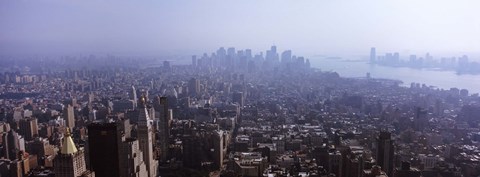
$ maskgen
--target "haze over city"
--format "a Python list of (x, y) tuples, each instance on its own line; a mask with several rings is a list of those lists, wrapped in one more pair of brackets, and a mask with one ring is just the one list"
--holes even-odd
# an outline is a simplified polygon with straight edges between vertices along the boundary
[(297, 1), (273, 0), (219, 1), (215, 0), (197, 1), (102, 1), (98, 0), (82, 1), (40, 0), (33, 1), (21, 0), (5, 0), (0, 3), (0, 54), (6, 55), (15, 54), (49, 54), (53, 55), (72, 54), (158, 55), (183, 55), (187, 53), (199, 53), (213, 50), (221, 46), (234, 46), (238, 48), (250, 48), (257, 51), (273, 44), (291, 49), (307, 56), (316, 55), (330, 55), (341, 56), (364, 55), (366, 49), (373, 46), (380, 46), (386, 51), (398, 51), (404, 53), (424, 53), (428, 52), (440, 55), (462, 55), (479, 56), (480, 46), (480, 12), (477, 8), (480, 2), (473, 0), (458, 0), (454, 1), (440, 0), (397, 0), (387, 1), (381, 0), (345, 1), (315, 0)]
[(251, 0), (160, 1), (106, 0), (0, 0), (0, 177), (480, 177), (480, 17), (480, 2), (472, 0)]

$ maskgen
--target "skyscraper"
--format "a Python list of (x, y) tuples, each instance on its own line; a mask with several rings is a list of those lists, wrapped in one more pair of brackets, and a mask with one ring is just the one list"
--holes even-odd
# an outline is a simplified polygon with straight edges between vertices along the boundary
[(126, 166), (120, 170), (122, 170), (121, 174), (122, 174), (126, 177), (140, 177), (147, 176), (147, 172), (145, 164), (143, 160), (143, 153), (140, 149), (138, 140), (130, 138), (128, 138), (121, 144), (123, 145), (124, 153), (123, 152), (121, 158), (125, 165)]
[(88, 152), (89, 156), (90, 170), (95, 172), (96, 176), (107, 177), (120, 177), (120, 170), (122, 161), (120, 161), (121, 149), (120, 145), (122, 141), (121, 131), (121, 127), (116, 124), (118, 123), (93, 123), (88, 125)]
[(235, 56), (236, 52), (235, 48), (231, 47), (227, 49), (227, 55), (233, 59)]
[(75, 126), (74, 108), (72, 105), (68, 104), (64, 109), (63, 113), (66, 124), (67, 127), (71, 129), (73, 129)]
[(284, 63), (290, 63), (292, 58), (292, 54), (291, 50), (287, 50), (283, 52), (282, 51), (281, 58), (281, 62)]
[(373, 46), (370, 51), (370, 63), (375, 63), (376, 61), (376, 50)]
[(160, 145), (161, 155), (160, 160), (162, 161), (166, 161), (168, 156), (168, 148), (170, 132), (170, 126), (169, 128), (170, 120), (170, 111), (168, 108), (168, 101), (167, 97), (156, 97), (155, 104), (155, 109), (159, 111), (160, 113), (160, 118), (159, 122), (160, 124), (159, 129), (159, 133)]
[(3, 145), (4, 157), (8, 159), (13, 160), (17, 159), (17, 157), (18, 153), (22, 150), (26, 150), (24, 148), (24, 141), (23, 137), (19, 135), (12, 129), (7, 133), (3, 134), (2, 141)]
[(193, 55), (192, 58), (192, 65), (193, 67), (197, 67), (197, 60), (196, 55)]
[(419, 107), (417, 107), (415, 111), (417, 111), (414, 113), (416, 113), (414, 121), (414, 129), (417, 131), (422, 131), (428, 124), (428, 116), (427, 118), (428, 112), (426, 110)]
[(138, 101), (137, 97), (137, 93), (136, 88), (132, 85), (131, 89), (130, 98), (132, 101), (133, 99), (133, 104), (134, 108), (137, 107), (137, 99)]
[(195, 78), (191, 78), (188, 84), (188, 89), (189, 95), (193, 96), (197, 96), (199, 94), (200, 90), (200, 82), (199, 80)]
[(26, 119), (21, 119), (19, 122), (19, 134), (23, 136), (27, 142), (33, 140), (34, 137), (38, 136), (38, 128), (37, 119), (35, 118), (24, 118)]
[(276, 48), (276, 46), (271, 46), (271, 49), (269, 50), (267, 50), (266, 55), (266, 60), (269, 61), (278, 61), (278, 54)]
[(85, 157), (83, 148), (78, 150), (71, 137), (70, 130), (68, 127), (63, 139), (61, 148), (58, 154), (54, 160), (54, 169), (56, 177), (65, 177), (94, 176), (93, 172), (86, 169)]
[(244, 96), (243, 92), (235, 92), (233, 95), (233, 99), (232, 97), (233, 102), (234, 102), (238, 103), (242, 108), (244, 105)]
[(378, 165), (386, 172), (388, 176), (392, 176), (393, 172), (394, 162), (394, 150), (393, 141), (391, 138), (391, 133), (389, 132), (382, 131), (378, 137), (377, 140), (376, 155), (377, 165)]
[(146, 97), (142, 95), (139, 100), (138, 106), (139, 112), (138, 124), (137, 129), (137, 137), (139, 141), (140, 148), (143, 153), (143, 159), (146, 165), (147, 169), (148, 177), (156, 177), (157, 168), (159, 163), (153, 159), (153, 151), (154, 147), (153, 138), (153, 127), (152, 129), (153, 120), (149, 116), (146, 105), (147, 103)]

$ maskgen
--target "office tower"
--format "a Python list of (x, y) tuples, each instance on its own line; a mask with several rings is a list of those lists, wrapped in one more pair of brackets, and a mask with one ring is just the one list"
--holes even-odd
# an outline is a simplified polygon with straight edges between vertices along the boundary
[(154, 105), (156, 110), (160, 112), (159, 129), (159, 135), (160, 145), (161, 155), (160, 160), (162, 161), (166, 161), (168, 156), (168, 150), (170, 131), (170, 126), (171, 116), (171, 111), (168, 107), (168, 101), (167, 97), (161, 97), (157, 96)]
[(235, 56), (236, 52), (235, 48), (231, 47), (227, 49), (227, 55), (233, 59)]
[(219, 60), (219, 64), (222, 65), (226, 64), (225, 63), (226, 53), (227, 53), (225, 49), (223, 48), (225, 47), (222, 47), (218, 49), (216, 53)]
[(66, 127), (67, 127), (73, 130), (75, 126), (74, 108), (74, 107), (70, 105), (68, 105), (64, 108), (63, 113), (66, 125)]
[(233, 98), (232, 101), (238, 103), (242, 108), (244, 105), (244, 96), (243, 92), (236, 92), (233, 94)]
[(287, 50), (283, 52), (282, 51), (281, 58), (281, 62), (284, 63), (290, 63), (292, 58), (292, 54), (291, 50)]
[(91, 170), (95, 172), (96, 176), (103, 177), (120, 177), (120, 171), (122, 165), (123, 167), (122, 161), (120, 161), (121, 149), (120, 145), (122, 141), (122, 136), (121, 127), (116, 124), (118, 123), (93, 123), (88, 125), (88, 157), (90, 171)]
[(139, 115), (137, 129), (137, 137), (140, 144), (140, 148), (143, 153), (143, 159), (147, 167), (148, 177), (156, 177), (158, 162), (153, 159), (153, 151), (154, 147), (153, 138), (153, 127), (152, 129), (153, 120), (149, 116), (147, 109), (147, 98), (143, 94), (140, 98), (138, 105)]
[(120, 169), (122, 170), (121, 174), (122, 174), (126, 177), (143, 177), (148, 175), (147, 170), (145, 164), (143, 160), (143, 153), (140, 149), (138, 140), (132, 138), (128, 138), (122, 143), (124, 152), (122, 156), (121, 157), (122, 161), (125, 162), (125, 168)]
[(137, 97), (137, 93), (136, 88), (132, 85), (130, 96), (130, 100), (134, 101), (133, 102), (133, 108), (136, 108), (137, 106), (137, 102), (138, 98)]
[(49, 139), (39, 138), (35, 138), (35, 140), (30, 144), (30, 148), (26, 151), (33, 155), (36, 155), (38, 160), (38, 165), (43, 166), (49, 166), (49, 159), (51, 159), (55, 154), (55, 146), (51, 145), (48, 140)]
[(376, 50), (373, 46), (370, 51), (370, 63), (375, 63), (376, 61)]
[(137, 101), (131, 100), (116, 100), (112, 102), (112, 112), (115, 113), (124, 113), (125, 111), (132, 110), (137, 107), (136, 106)]
[(21, 136), (12, 129), (7, 133), (4, 133), (2, 137), (3, 151), (4, 157), (7, 159), (13, 160), (17, 159), (17, 158), (18, 153), (22, 150), (25, 150), (24, 140), (22, 136)]
[(89, 176), (94, 177), (95, 175), (90, 171), (86, 169), (85, 157), (83, 148), (77, 149), (71, 137), (70, 130), (68, 127), (63, 139), (61, 148), (54, 160), (54, 169), (56, 177), (74, 177), (85, 176), (85, 177)]
[(75, 98), (71, 98), (66, 100), (62, 103), (65, 105), (72, 105), (73, 107), (77, 106), (77, 99)]
[(247, 70), (250, 74), (251, 73), (255, 71), (255, 62), (253, 61), (249, 61), (247, 65)]
[(277, 61), (278, 57), (278, 54), (276, 50), (276, 46), (271, 46), (271, 49), (266, 51), (266, 60), (269, 61)]
[(344, 163), (343, 173), (342, 171), (343, 176), (350, 177), (361, 177), (364, 169), (366, 168), (365, 160), (365, 151), (363, 147), (361, 146), (350, 146), (348, 150), (345, 152), (346, 156), (346, 157), (342, 163)]
[(192, 65), (193, 67), (197, 67), (197, 60), (196, 55), (193, 55), (192, 58)]
[(89, 93), (88, 96), (88, 105), (90, 109), (92, 105), (95, 100), (95, 96), (94, 93)]
[(272, 45), (270, 50), (274, 53), (278, 52), (277, 51), (276, 49), (278, 48), (274, 45)]
[(277, 53), (277, 49), (276, 46), (271, 46), (270, 53), (273, 60), (275, 60), (278, 55)]
[(422, 131), (428, 124), (428, 120), (427, 113), (428, 115), (427, 111), (419, 107), (417, 107), (415, 111), (416, 111), (415, 114), (416, 112), (414, 123), (414, 129), (417, 131)]
[(34, 137), (38, 136), (38, 128), (37, 119), (35, 118), (24, 118), (26, 119), (21, 119), (19, 122), (19, 134), (23, 136), (27, 142), (33, 140)]
[(51, 137), (54, 130), (54, 126), (46, 124), (47, 123), (41, 123), (39, 126), (39, 135), (40, 137), (49, 138)]
[(394, 64), (398, 64), (400, 61), (400, 56), (398, 52), (395, 52), (393, 55), (393, 60)]
[(212, 134), (213, 147), (212, 147), (210, 152), (212, 153), (213, 161), (216, 169), (221, 169), (223, 165), (224, 159), (224, 155), (226, 152), (224, 145), (225, 140), (224, 133), (222, 130), (217, 130), (219, 131), (213, 131)]
[(377, 140), (376, 155), (377, 165), (378, 165), (386, 172), (388, 176), (392, 176), (394, 164), (393, 165), (394, 159), (394, 150), (393, 141), (391, 138), (391, 133), (389, 132), (382, 131), (378, 137)]
[(417, 56), (415, 55), (410, 55), (409, 59), (409, 63), (413, 66), (415, 66), (417, 63)]
[(171, 69), (171, 66), (170, 61), (164, 61), (163, 64), (164, 69), (169, 70)]
[(245, 56), (246, 56), (248, 60), (252, 59), (252, 50), (250, 49), (246, 49), (245, 52)]
[(182, 157), (183, 159), (182, 161), (184, 166), (188, 168), (198, 169), (201, 168), (201, 157), (198, 153), (202, 151), (200, 144), (201, 144), (200, 140), (193, 135), (184, 135), (182, 139), (183, 141)]
[[(6, 172), (7, 174), (9, 173), (8, 177), (26, 177), (30, 171), (31, 169), (29, 161), (29, 158), (24, 158), (25, 155), (24, 152), (20, 152), (17, 154), (18, 158), (19, 159), (12, 160), (9, 165), (10, 167), (9, 172)], [(3, 168), (0, 173), (3, 174), (5, 174), (5, 171), (9, 169), (7, 169)]]
[(199, 94), (200, 90), (200, 81), (198, 79), (194, 78), (190, 79), (190, 80), (188, 84), (189, 85), (188, 89), (189, 95), (193, 96), (197, 96)]

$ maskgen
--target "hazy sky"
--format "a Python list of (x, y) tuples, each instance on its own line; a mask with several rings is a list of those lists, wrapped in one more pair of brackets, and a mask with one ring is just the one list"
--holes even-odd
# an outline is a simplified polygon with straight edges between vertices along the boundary
[(280, 0), (193, 0), (189, 1), (183, 0), (0, 0), (0, 54), (58, 54), (99, 53), (148, 55), (194, 54), (214, 51), (220, 46), (242, 48), (252, 48), (255, 52), (266, 49), (274, 43), (282, 50), (289, 48), (298, 54), (310, 55), (317, 54), (368, 54), (370, 46), (376, 46), (380, 52), (386, 51), (446, 53), (456, 54), (480, 52), (480, 0), (292, 0), (288, 1)]

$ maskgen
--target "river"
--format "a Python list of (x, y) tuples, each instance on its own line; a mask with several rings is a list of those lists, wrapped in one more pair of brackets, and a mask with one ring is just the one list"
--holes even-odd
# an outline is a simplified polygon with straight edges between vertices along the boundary
[(403, 81), (403, 86), (409, 86), (412, 82), (425, 84), (429, 86), (433, 86), (438, 88), (447, 89), (454, 87), (461, 89), (468, 89), (470, 94), (480, 92), (480, 75), (472, 75), (466, 74), (462, 75), (458, 75), (453, 71), (444, 71), (428, 69), (417, 69), (401, 67), (390, 67), (370, 64), (365, 61), (356, 61), (341, 59), (331, 59), (317, 56), (310, 58), (311, 66), (315, 68), (319, 68), (323, 71), (333, 71), (339, 73), (340, 76), (353, 78), (358, 77), (366, 77), (366, 73), (370, 73), (372, 78), (394, 79)]

